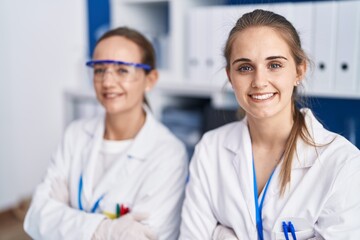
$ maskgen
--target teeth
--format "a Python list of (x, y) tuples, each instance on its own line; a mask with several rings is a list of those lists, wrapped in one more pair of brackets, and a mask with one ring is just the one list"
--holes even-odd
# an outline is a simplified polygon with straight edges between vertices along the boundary
[(114, 93), (109, 93), (104, 95), (106, 96), (104, 97), (110, 98), (114, 98), (118, 95)]
[(273, 93), (268, 93), (270, 94), (255, 95), (251, 95), (252, 98), (259, 100), (264, 100), (268, 99), (274, 95)]

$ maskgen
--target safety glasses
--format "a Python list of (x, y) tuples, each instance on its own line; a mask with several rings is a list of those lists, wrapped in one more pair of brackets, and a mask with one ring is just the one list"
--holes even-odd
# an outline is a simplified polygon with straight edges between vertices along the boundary
[(135, 75), (137, 69), (143, 69), (148, 71), (152, 68), (146, 64), (137, 63), (133, 63), (121, 61), (109, 60), (97, 60), (93, 61), (89, 61), (85, 63), (90, 69), (90, 74), (92, 78), (93, 78), (95, 82), (102, 82), (107, 74), (111, 74), (114, 79), (119, 81), (128, 82), (135, 81), (136, 79)]

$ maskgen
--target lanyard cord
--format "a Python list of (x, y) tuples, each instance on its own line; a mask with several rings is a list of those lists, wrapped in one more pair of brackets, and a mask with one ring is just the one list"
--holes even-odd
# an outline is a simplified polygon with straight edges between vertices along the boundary
[[(82, 192), (83, 184), (83, 179), (81, 174), (80, 176), (79, 184), (78, 199), (78, 205), (80, 210), (84, 211), (82, 204), (81, 196)], [(91, 210), (91, 213), (95, 213), (96, 211), (99, 206), (100, 201), (102, 200), (105, 194), (103, 194), (95, 203)]]
[(256, 214), (256, 222), (258, 234), (258, 238), (261, 240), (265, 239), (264, 238), (263, 235), (262, 216), (262, 209), (265, 196), (267, 192), (268, 186), (275, 170), (275, 168), (272, 172), (265, 186), (265, 187), (262, 198), (261, 197), (260, 207), (258, 203), (258, 198), (257, 193), (258, 195), (258, 190), (256, 178), (256, 173), (255, 169), (254, 160), (253, 161), (253, 175), (254, 181), (253, 179), (254, 189), (254, 198)]

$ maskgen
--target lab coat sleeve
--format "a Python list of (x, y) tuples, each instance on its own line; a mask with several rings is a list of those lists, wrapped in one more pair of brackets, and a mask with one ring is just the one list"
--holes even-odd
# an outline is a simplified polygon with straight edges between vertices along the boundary
[(334, 182), (331, 193), (325, 204), (321, 214), (315, 227), (315, 229), (320, 235), (326, 239), (343, 239), (352, 240), (359, 239), (360, 235), (360, 220), (359, 222), (360, 213), (360, 154), (357, 157), (347, 160), (338, 173)]
[[(52, 193), (55, 182), (65, 182), (64, 186), (68, 185), (69, 166), (71, 159), (72, 147), (74, 147), (74, 134), (71, 125), (64, 135), (64, 139), (52, 158), (45, 177), (40, 185), (36, 188), (31, 205), (26, 215), (24, 226), (25, 231), (34, 239), (90, 239), (99, 224), (105, 217), (99, 214), (90, 214), (70, 207), (68, 201), (64, 201), (56, 197), (57, 194)], [(69, 187), (60, 187), (63, 189), (56, 189), (56, 191), (69, 191)], [(69, 192), (64, 192), (63, 196), (68, 196)]]
[(184, 145), (177, 141), (178, 144), (169, 144), (165, 143), (157, 148), (157, 158), (162, 160), (152, 171), (150, 171), (142, 187), (144, 193), (140, 199), (135, 204), (134, 212), (142, 212), (149, 213), (149, 218), (143, 223), (148, 225), (157, 232), (158, 238), (160, 240), (167, 240), (178, 239), (180, 222), (181, 209), (184, 197), (186, 179), (188, 172), (188, 158)]
[(211, 181), (209, 177), (211, 178), (207, 169), (209, 170), (209, 164), (205, 161), (211, 159), (207, 156), (209, 151), (206, 151), (206, 147), (200, 143), (196, 147), (195, 152), (190, 164), (190, 176), (186, 191), (185, 199), (182, 211), (182, 221), (180, 231), (180, 240), (207, 239), (211, 239), (217, 223), (217, 221), (213, 213), (209, 198), (210, 196), (209, 185), (211, 185)]

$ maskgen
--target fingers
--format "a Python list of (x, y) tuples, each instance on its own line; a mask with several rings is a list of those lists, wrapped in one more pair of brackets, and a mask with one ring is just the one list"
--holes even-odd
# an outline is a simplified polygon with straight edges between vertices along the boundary
[(238, 239), (236, 235), (233, 230), (224, 226), (220, 224), (215, 228), (212, 239), (215, 240), (236, 240)]
[(150, 216), (149, 215), (148, 213), (135, 213), (133, 214), (132, 214), (135, 221), (136, 221), (133, 225), (134, 228), (139, 235), (139, 238), (141, 235), (141, 239), (148, 240), (157, 240), (158, 238), (157, 234), (153, 229), (146, 225), (145, 225), (139, 221), (141, 221), (146, 219)]
[(112, 222), (111, 227), (109, 231), (109, 239), (124, 240), (132, 239), (133, 240), (158, 240), (157, 235), (154, 230), (153, 230), (148, 226), (139, 221), (144, 220), (150, 215), (142, 213), (130, 213), (132, 214), (127, 214), (115, 220), (109, 220)]
[(120, 231), (119, 232), (120, 236), (113, 239), (122, 240), (126, 240), (130, 239), (135, 240), (157, 240), (157, 234), (148, 226), (144, 225), (140, 222), (134, 221), (133, 223)]
[(144, 235), (148, 238), (146, 239), (152, 240), (156, 240), (158, 239), (157, 235), (150, 227), (146, 226), (145, 225), (144, 231)]

